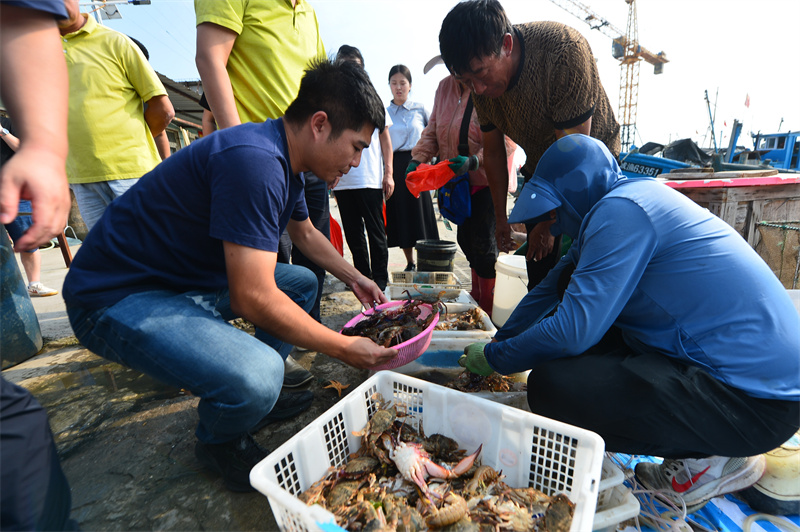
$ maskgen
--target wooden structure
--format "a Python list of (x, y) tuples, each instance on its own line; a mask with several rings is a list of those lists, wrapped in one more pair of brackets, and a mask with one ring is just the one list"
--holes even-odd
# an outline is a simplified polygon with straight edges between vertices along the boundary
[(800, 174), (780, 174), (776, 171), (739, 171), (741, 172), (689, 173), (667, 173), (667, 185), (681, 192), (698, 204), (708, 209), (739, 232), (751, 246), (756, 247), (760, 238), (756, 225), (762, 221), (774, 222), (796, 220), (800, 219)]
[[(789, 236), (796, 238), (797, 229), (800, 218), (800, 174), (781, 174), (773, 170), (761, 171), (674, 173), (666, 174), (671, 180), (666, 181), (667, 185), (681, 192), (701, 206), (705, 207), (735, 229), (759, 254), (776, 274), (786, 288), (796, 288), (800, 258), (800, 248)], [(789, 223), (793, 230), (777, 240), (773, 237), (771, 243), (761, 241), (765, 231), (779, 231)]]

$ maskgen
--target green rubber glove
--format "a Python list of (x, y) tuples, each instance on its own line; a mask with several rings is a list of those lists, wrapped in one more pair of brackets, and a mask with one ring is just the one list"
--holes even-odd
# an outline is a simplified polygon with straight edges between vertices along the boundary
[(484, 348), (486, 344), (482, 343), (474, 343), (468, 345), (464, 350), (465, 354), (460, 357), (458, 361), (459, 365), (466, 368), (470, 372), (484, 376), (489, 376), (495, 371), (489, 366), (484, 353)]
[(420, 162), (413, 159), (409, 162), (409, 163), (406, 169), (405, 174), (406, 176), (410, 173), (416, 170), (419, 165), (421, 164)]
[(449, 159), (449, 166), (456, 176), (461, 175), (469, 171), (473, 171), (479, 169), (479, 161), (477, 155), (473, 155), (468, 157), (464, 156), (459, 156)]

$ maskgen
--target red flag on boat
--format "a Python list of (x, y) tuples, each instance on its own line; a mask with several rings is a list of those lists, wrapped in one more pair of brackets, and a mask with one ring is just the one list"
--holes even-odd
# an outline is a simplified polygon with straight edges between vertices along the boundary
[(749, 92), (746, 96), (745, 104), (744, 102), (745, 107), (749, 108), (750, 104)]

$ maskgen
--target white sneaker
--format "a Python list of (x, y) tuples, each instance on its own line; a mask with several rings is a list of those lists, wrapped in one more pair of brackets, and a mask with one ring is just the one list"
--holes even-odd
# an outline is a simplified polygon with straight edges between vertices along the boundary
[(742, 458), (714, 456), (702, 459), (667, 459), (661, 464), (642, 462), (636, 465), (635, 473), (638, 480), (648, 489), (661, 492), (677, 500), (682, 499), (687, 507), (687, 513), (693, 513), (709, 500), (717, 496), (745, 489), (757, 482), (765, 470), (766, 462), (763, 455)]
[(59, 293), (57, 290), (49, 288), (45, 286), (40, 282), (36, 282), (34, 283), (29, 283), (27, 287), (28, 292), (31, 297), (44, 297), (51, 296), (55, 295)]

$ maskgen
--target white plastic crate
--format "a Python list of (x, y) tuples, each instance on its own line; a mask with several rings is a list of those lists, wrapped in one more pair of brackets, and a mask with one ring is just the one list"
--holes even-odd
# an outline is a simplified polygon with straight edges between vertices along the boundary
[(453, 272), (416, 272), (396, 271), (391, 273), (392, 277), (392, 284), (418, 284), (433, 285), (452, 286), (460, 288), (460, 284), (457, 278)]
[(503, 470), (508, 484), (515, 487), (530, 486), (549, 494), (564, 493), (576, 504), (571, 531), (585, 531), (591, 529), (598, 493), (604, 446), (603, 440), (595, 433), (546, 418), (389, 371), (375, 374), (254, 467), (250, 474), (251, 484), (267, 497), (279, 527), (285, 530), (326, 530), (335, 523), (333, 515), (318, 506), (308, 507), (296, 497), (327, 473), (329, 467), (340, 467), (360, 446), (360, 438), (351, 434), (363, 428), (376, 409), (373, 393), (379, 392), (385, 400), (404, 406), (410, 416), (405, 420), (417, 429), (421, 426), (427, 434), (440, 433), (455, 439), (463, 449), (472, 452), (482, 443), (481, 463)]
[(449, 288), (445, 289), (435, 288), (418, 285), (411, 285), (407, 286), (401, 285), (388, 285), (384, 292), (389, 300), (404, 300), (410, 297), (413, 298), (420, 295), (434, 297), (441, 295), (441, 300), (446, 304), (456, 303), (477, 305), (477, 303), (467, 291), (462, 289), (453, 289)]
[[(484, 329), (462, 330), (434, 330), (433, 334), (433, 338), (460, 338), (469, 339), (473, 341), (489, 340), (497, 333), (497, 329), (492, 322), (490, 317), (481, 308), (481, 322)], [(440, 315), (439, 324), (446, 318), (448, 314), (457, 314), (478, 308), (478, 304), (454, 302), (455, 303), (445, 303), (445, 315)]]
[(598, 502), (592, 526), (592, 531), (609, 532), (614, 532), (619, 524), (640, 514), (640, 504), (630, 488), (626, 487), (623, 483), (607, 490), (608, 493), (602, 505)]
[[(460, 283), (453, 272), (391, 272), (392, 282), (387, 286), (386, 293), (390, 300), (403, 299), (408, 297), (407, 291), (413, 297), (420, 294), (434, 297), (438, 296), (445, 300), (452, 300), (460, 297), (463, 291)], [(470, 295), (469, 299), (474, 302)]]
[(594, 531), (613, 532), (618, 524), (639, 514), (640, 506), (638, 501), (630, 489), (623, 485), (625, 478), (623, 471), (606, 455), (603, 462), (596, 512), (592, 529)]
[(597, 508), (607, 506), (608, 499), (610, 498), (615, 487), (623, 483), (625, 478), (622, 470), (607, 456), (604, 459), (602, 466)]

